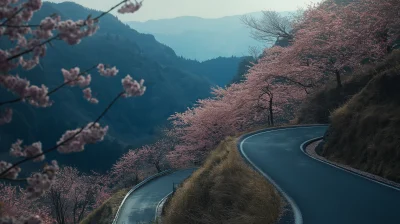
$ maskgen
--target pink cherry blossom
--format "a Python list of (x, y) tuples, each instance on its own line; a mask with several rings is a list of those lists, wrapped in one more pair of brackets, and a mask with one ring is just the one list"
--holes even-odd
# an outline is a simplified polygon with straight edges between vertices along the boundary
[(28, 186), (26, 189), (27, 193), (27, 197), (28, 199), (32, 199), (37, 198), (43, 195), (46, 191), (50, 189), (51, 185), (55, 182), (55, 177), (59, 169), (59, 167), (57, 161), (53, 160), (50, 165), (46, 165), (44, 168), (42, 173), (36, 173), (32, 175), (32, 177), (27, 178)]
[(86, 86), (90, 85), (92, 79), (90, 74), (83, 76), (80, 72), (80, 68), (78, 67), (74, 67), (76, 68), (71, 68), (69, 71), (63, 68), (64, 69), (61, 69), (64, 79), (64, 82), (69, 84), (68, 85), (72, 87), (78, 85), (82, 88), (86, 87)]
[(135, 1), (135, 3), (129, 2), (131, 1), (126, 1), (126, 3), (117, 11), (122, 14), (129, 13), (133, 13), (137, 11), (141, 8), (142, 4), (142, 2), (139, 2), (139, 3)]
[[(14, 144), (13, 142), (11, 149), (10, 148), (10, 153), (12, 156), (19, 157), (34, 157), (44, 152), (42, 150), (42, 146), (41, 142), (36, 142), (31, 145), (27, 146), (24, 146), (22, 149), (21, 145), (23, 142), (22, 140), (18, 139)], [(42, 161), (46, 158), (44, 157), (46, 156), (42, 155), (32, 160), (36, 162)]]
[(121, 81), (125, 92), (124, 97), (140, 96), (143, 95), (147, 87), (143, 86), (144, 81), (143, 79), (139, 82), (138, 82), (135, 80), (129, 75), (128, 75)]
[(38, 56), (34, 56), (36, 57), (32, 57), (32, 58), (27, 60), (22, 57), (20, 57), (19, 62), (19, 63), (22, 67), (22, 68), (26, 70), (30, 70), (34, 68), (37, 64), (38, 65), (40, 60)]
[(37, 37), (35, 38), (44, 39), (48, 39), (54, 36), (52, 31), (57, 27), (57, 25), (60, 21), (60, 16), (56, 16), (58, 17), (47, 17), (41, 21), (39, 28), (33, 31), (33, 34)]
[(0, 85), (1, 85), (10, 91), (18, 95), (22, 98), (27, 101), (32, 105), (39, 107), (47, 107), (52, 105), (52, 103), (47, 95), (48, 93), (48, 88), (43, 85), (39, 89), (39, 87), (34, 85), (30, 85), (30, 82), (26, 79), (21, 79), (18, 75), (14, 76), (8, 75), (2, 75), (0, 78)]
[(5, 110), (1, 112), (0, 117), (0, 125), (7, 124), (5, 123), (10, 123), (12, 119), (13, 114), (13, 110), (9, 108), (6, 108)]
[[(90, 85), (92, 77), (85, 72), (81, 73), (78, 67), (69, 70), (61, 69), (64, 77), (64, 83), (50, 92), (45, 85), (31, 85), (30, 81), (10, 71), (19, 67), (24, 70), (30, 70), (39, 65), (40, 61), (46, 54), (48, 44), (60, 39), (71, 45), (79, 44), (82, 39), (93, 35), (98, 30), (98, 22), (101, 17), (108, 13), (104, 13), (94, 19), (89, 16), (87, 19), (75, 21), (69, 20), (61, 21), (60, 16), (47, 17), (40, 21), (39, 25), (28, 23), (36, 12), (42, 7), (42, 0), (0, 0), (0, 18), (1, 22), (0, 35), (9, 40), (11, 44), (8, 49), (0, 49), (0, 85), (19, 97), (12, 100), (7, 100), (1, 104), (6, 104), (23, 101), (38, 107), (49, 107), (52, 103), (48, 95), (67, 85), (84, 88), (83, 93), (85, 98), (93, 104), (99, 101), (92, 96), (91, 88), (85, 88)], [(17, 192), (11, 188), (5, 188), (0, 183), (0, 201), (5, 202), (7, 199), (6, 210), (6, 215), (14, 216), (6, 221), (1, 217), (1, 222), (36, 224), (43, 223), (49, 224), (56, 222), (48, 215), (56, 213), (47, 209), (33, 209), (33, 200), (42, 196), (54, 186), (53, 190), (57, 190), (57, 186), (65, 186), (66, 180), (61, 178), (58, 185), (55, 177), (59, 170), (57, 162), (53, 160), (50, 165), (45, 165), (41, 171), (27, 178), (28, 185), (25, 190)], [(55, 147), (43, 151), (41, 142), (35, 142), (30, 145), (22, 146), (23, 141), (18, 139), (11, 147), (10, 154), (16, 157), (26, 157), (20, 161), (21, 164), (27, 161), (44, 161), (44, 154), (56, 149), (62, 153), (83, 151), (86, 144), (92, 144), (103, 140), (108, 130), (108, 126), (102, 127), (97, 123), (89, 123), (85, 128), (68, 131), (63, 134)], [(110, 196), (104, 183), (103, 178), (86, 176), (75, 178), (81, 180), (79, 183), (69, 180), (74, 186), (68, 185), (73, 191), (67, 192), (68, 203), (75, 201), (80, 208), (82, 203), (91, 203), (84, 205), (78, 216), (68, 214), (63, 222), (68, 223), (76, 223), (80, 221), (82, 215), (86, 215), (90, 209), (100, 204)], [(139, 83), (127, 76), (122, 83), (125, 90), (125, 96), (141, 96), (144, 92), (143, 80)], [(5, 161), (0, 161), (0, 173), (5, 172), (0, 179), (16, 179), (21, 170), (19, 167)], [(123, 13), (132, 13), (140, 9), (141, 3), (132, 3), (128, 1), (122, 1), (119, 5), (124, 4), (119, 11)], [(0, 124), (10, 123), (12, 116), (11, 108), (1, 109)], [(116, 67), (106, 69), (99, 65), (98, 69), (102, 76), (115, 76), (118, 72)], [(65, 174), (67, 179), (73, 176)], [(102, 118), (102, 114), (96, 121)], [(111, 104), (105, 112), (113, 105)]]
[(0, 217), (0, 223), (12, 223), (17, 224), (26, 223), (26, 221), (32, 219), (32, 218), (37, 220), (38, 218), (42, 220), (44, 224), (50, 224), (55, 223), (50, 214), (50, 210), (47, 205), (41, 203), (36, 200), (26, 200), (26, 192), (20, 187), (15, 185), (11, 185), (0, 183), (0, 200), (2, 204), (2, 213)]
[(114, 183), (119, 183), (123, 185), (123, 187), (128, 187), (132, 185), (132, 177), (133, 177), (137, 180), (144, 177), (146, 172), (147, 167), (143, 166), (142, 165), (142, 161), (140, 160), (140, 156), (137, 150), (129, 150), (129, 151), (122, 155), (119, 159), (113, 166), (110, 173), (111, 178)]
[(58, 23), (57, 28), (59, 32), (59, 37), (67, 43), (71, 45), (75, 45), (80, 43), (81, 39), (85, 37), (91, 36), (97, 31), (98, 27), (94, 22), (94, 20), (90, 19), (89, 19), (85, 21), (79, 20), (75, 22), (71, 20), (62, 21)]
[[(108, 130), (108, 125), (102, 128), (99, 123), (93, 124), (91, 121), (83, 130), (83, 131), (77, 134), (81, 129), (70, 130), (65, 132), (57, 143), (60, 144), (66, 141), (64, 144), (59, 146), (57, 150), (61, 153), (67, 153), (78, 152), (83, 151), (86, 144), (93, 144), (99, 141), (102, 141)], [(72, 138), (75, 134), (76, 136)], [(67, 140), (73, 138), (68, 141)]]
[(100, 64), (96, 67), (98, 68), (98, 72), (103, 76), (109, 77), (116, 76), (119, 71), (114, 65), (114, 67), (105, 69), (105, 68), (104, 64)]
[(10, 53), (9, 51), (0, 49), (0, 71), (4, 72), (8, 72), (9, 70), (14, 69), (19, 65), (15, 63), (10, 61), (7, 61), (7, 59), (10, 55)]
[[(16, 179), (18, 176), (21, 170), (19, 167), (15, 167), (13, 168), (3, 175), (1, 177), (3, 178)], [(0, 161), (0, 173), (4, 172), (6, 170), (11, 167), (12, 167), (12, 164), (4, 161)]]
[(75, 68), (71, 68), (69, 71), (63, 68), (61, 70), (64, 78), (64, 82), (70, 82), (69, 85), (73, 86), (77, 84), (73, 82), (77, 79), (77, 78), (80, 73), (80, 68), (76, 67)]
[(83, 90), (84, 96), (84, 98), (90, 102), (91, 103), (96, 104), (100, 101), (97, 100), (99, 99), (93, 98), (91, 88), (87, 88)]
[(24, 4), (24, 8), (30, 11), (36, 11), (40, 9), (42, 5), (42, 1), (40, 0), (29, 0)]

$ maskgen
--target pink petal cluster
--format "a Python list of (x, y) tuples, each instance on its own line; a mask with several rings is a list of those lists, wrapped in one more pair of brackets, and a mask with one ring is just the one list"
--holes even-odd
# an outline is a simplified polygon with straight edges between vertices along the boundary
[(142, 2), (139, 2), (139, 4), (136, 0), (135, 3), (133, 3), (129, 1), (128, 1), (117, 11), (122, 14), (129, 13), (133, 13), (137, 11), (141, 8), (142, 4)]
[(114, 65), (114, 67), (105, 69), (105, 65), (100, 63), (97, 67), (99, 73), (103, 76), (109, 77), (116, 76), (119, 71)]
[(17, 217), (19, 218), (11, 217), (0, 217), (0, 224), (44, 224), (43, 220), (38, 216), (36, 215), (30, 215), (32, 216), (24, 217)]
[(39, 89), (39, 87), (34, 85), (30, 85), (30, 82), (26, 79), (21, 79), (18, 75), (14, 76), (8, 75), (0, 75), (0, 84), (10, 91), (20, 96), (23, 100), (27, 100), (30, 104), (39, 107), (47, 107), (52, 105), (52, 103), (47, 95), (48, 93), (48, 88), (43, 85)]
[[(1, 175), (1, 179), (2, 178), (16, 179), (21, 170), (19, 167), (15, 167), (13, 168), (3, 175)], [(4, 161), (0, 161), (0, 173), (1, 173), (8, 169), (8, 168), (12, 167), (12, 164)]]
[[(21, 24), (21, 23), (29, 21), (32, 17), (34, 12), (40, 9), (42, 5), (41, 0), (29, 0), (24, 3), (20, 6), (14, 5), (19, 2), (15, 0), (3, 0), (0, 4), (1, 8), (0, 9), (0, 20), (8, 19), (6, 25), (13, 25), (12, 27), (8, 27), (4, 33), (13, 37), (19, 36), (17, 35), (21, 33), (26, 34), (30, 29), (27, 27), (18, 27), (17, 25)], [(18, 13), (15, 13), (21, 9), (23, 10)]]
[(0, 125), (7, 124), (5, 123), (9, 123), (11, 122), (13, 113), (12, 109), (8, 108), (6, 108), (0, 115)]
[(78, 85), (82, 88), (86, 87), (86, 86), (90, 85), (91, 79), (91, 75), (89, 74), (85, 76), (81, 75), (79, 66), (71, 69), (69, 71), (65, 69), (61, 69), (64, 78), (64, 82), (67, 83), (68, 83), (68, 85), (72, 87)]
[(30, 59), (25, 59), (21, 56), (19, 59), (19, 63), (23, 69), (28, 70), (30, 70), (37, 66), (39, 64), (40, 60), (38, 56), (35, 56)]
[[(5, 23), (6, 27), (2, 27), (0, 32), (2, 36), (7, 36), (11, 40), (17, 40), (17, 45), (13, 48), (8, 50), (9, 55), (7, 57), (18, 54), (27, 48), (32, 48), (33, 52), (32, 59), (27, 61), (21, 60), (20, 58), (20, 62), (24, 69), (31, 69), (38, 64), (38, 57), (43, 55), (46, 48), (46, 46), (38, 46), (38, 41), (35, 37), (27, 41), (25, 35), (32, 33), (32, 29), (25, 25), (32, 17), (34, 12), (40, 9), (42, 4), (41, 0), (29, 0), (19, 6), (16, 6), (17, 1), (3, 1), (1, 4), (3, 5), (0, 10), (0, 20), (8, 19)], [(3, 58), (3, 53), (0, 53), (0, 69), (6, 72), (10, 70), (15, 68), (18, 64), (15, 63)], [(17, 13), (20, 9), (21, 11)]]
[[(83, 131), (76, 135), (81, 129), (79, 128), (74, 130), (70, 130), (66, 131), (57, 143), (57, 145), (62, 144), (57, 150), (61, 153), (67, 153), (78, 152), (83, 151), (86, 144), (93, 144), (97, 142), (102, 141), (108, 130), (108, 125), (102, 128), (99, 123), (95, 123), (91, 122), (83, 130)], [(65, 141), (66, 141), (63, 145), (62, 143)]]
[(41, 39), (48, 39), (52, 37), (53, 37), (53, 30), (56, 29), (58, 23), (61, 21), (60, 16), (55, 16), (57, 17), (47, 17), (41, 21), (39, 28), (35, 30), (32, 32), (35, 36), (36, 38)]
[(24, 8), (29, 11), (36, 11), (40, 9), (42, 5), (42, 1), (40, 0), (29, 0), (24, 4)]
[(10, 51), (11, 55), (15, 55), (19, 53), (23, 50), (26, 49), (32, 49), (32, 55), (31, 57), (27, 59), (22, 56), (19, 57), (19, 61), (18, 62), (22, 67), (22, 68), (26, 70), (30, 70), (37, 66), (39, 64), (40, 58), (41, 57), (45, 57), (47, 48), (46, 45), (41, 45), (41, 44), (40, 40), (35, 38), (27, 40), (23, 37), (19, 37), (18, 40), (18, 44), (15, 48)]
[(99, 102), (98, 99), (94, 98), (92, 95), (92, 93), (91, 88), (87, 88), (83, 90), (84, 96), (84, 98), (90, 102), (90, 103), (97, 104)]
[(129, 75), (128, 75), (123, 79), (122, 80), (122, 85), (125, 92), (124, 97), (140, 96), (143, 95), (147, 87), (143, 86), (144, 81), (143, 79), (139, 82), (138, 82), (135, 80)]
[[(21, 145), (23, 142), (22, 140), (18, 139), (14, 144), (13, 142), (11, 149), (10, 148), (10, 153), (12, 156), (19, 157), (26, 157), (31, 158), (29, 157), (34, 157), (42, 153), (43, 153), (42, 148), (42, 143), (40, 142), (36, 142), (31, 145), (27, 146), (21, 147)], [(36, 162), (42, 161), (46, 158), (44, 157), (46, 156), (42, 155), (32, 160)]]
[(0, 49), (0, 71), (5, 73), (12, 69), (14, 69), (18, 67), (18, 64), (11, 61), (7, 61), (7, 59), (10, 55), (10, 53), (11, 52)]
[(50, 189), (51, 185), (55, 182), (55, 177), (59, 169), (59, 167), (57, 161), (53, 160), (51, 164), (52, 165), (46, 165), (44, 168), (42, 173), (36, 173), (32, 175), (32, 177), (27, 178), (28, 186), (26, 189), (27, 191), (27, 197), (28, 199), (32, 199), (37, 198), (43, 195), (46, 191)]
[(62, 21), (58, 23), (57, 29), (59, 32), (59, 37), (67, 43), (71, 45), (75, 45), (80, 43), (81, 39), (85, 37), (91, 36), (97, 31), (98, 27), (93, 19), (88, 19), (86, 20), (79, 20), (75, 22), (71, 20)]
[(42, 224), (44, 223), (42, 219), (37, 215), (32, 215), (28, 217), (23, 220), (23, 224)]

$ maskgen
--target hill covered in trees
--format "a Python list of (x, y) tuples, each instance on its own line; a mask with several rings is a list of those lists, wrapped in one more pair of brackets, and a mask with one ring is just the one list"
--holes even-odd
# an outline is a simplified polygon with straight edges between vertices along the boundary
[[(143, 22), (131, 21), (126, 23), (140, 32), (154, 35), (157, 40), (173, 48), (177, 54), (186, 58), (195, 59), (202, 61), (221, 56), (225, 57), (236, 56), (241, 56), (248, 55), (248, 50), (249, 46), (255, 47), (261, 49), (271, 46), (273, 44), (258, 41), (251, 37), (248, 27), (242, 21), (242, 17), (252, 17), (261, 18), (264, 13), (260, 11), (241, 15), (228, 16), (219, 18), (203, 18), (191, 16), (185, 16), (168, 19), (151, 20)], [(280, 15), (285, 16), (291, 15), (294, 12), (279, 12)]]
[[(89, 150), (78, 155), (74, 154), (63, 156), (60, 161), (79, 166), (82, 170), (106, 170), (124, 151), (129, 146), (133, 147), (152, 142), (157, 135), (160, 127), (166, 124), (168, 117), (176, 111), (183, 111), (198, 100), (209, 96), (210, 87), (216, 85), (225, 85), (235, 74), (240, 58), (219, 58), (202, 63), (178, 57), (172, 49), (156, 41), (152, 35), (139, 33), (121, 22), (116, 17), (107, 14), (99, 22), (100, 28), (95, 35), (75, 46), (71, 47), (59, 40), (48, 47), (47, 56), (41, 61), (41, 65), (30, 71), (18, 71), (20, 76), (29, 78), (32, 84), (44, 83), (51, 89), (64, 82), (61, 68), (69, 69), (78, 66), (82, 71), (90, 68), (100, 62), (118, 67), (120, 74), (129, 74), (136, 79), (144, 78), (147, 88), (146, 94), (142, 97), (128, 102), (117, 103), (104, 118), (104, 122), (109, 124), (109, 131), (105, 141), (95, 146), (89, 146)], [(17, 103), (13, 105), (15, 122), (0, 127), (0, 144), (2, 148), (0, 155), (6, 159), (10, 145), (18, 139), (24, 139), (26, 143), (33, 142), (42, 139), (44, 145), (51, 144), (57, 141), (65, 130), (74, 129), (94, 119), (105, 108), (121, 85), (119, 79), (103, 79), (95, 77), (92, 82), (92, 91), (95, 96), (103, 99), (96, 105), (88, 104), (82, 97), (79, 88), (62, 89), (51, 96), (56, 103), (51, 107), (37, 110), (23, 103)], [(44, 18), (55, 13), (61, 16), (61, 19), (83, 20), (89, 15), (98, 15), (102, 13), (70, 2), (56, 4), (46, 2), (31, 20), (33, 24), (37, 24)], [(7, 101), (16, 98), (10, 93), (1, 88), (1, 102)], [(96, 160), (88, 164), (87, 158), (96, 156)], [(9, 43), (1, 42), (2, 49), (6, 49)], [(96, 72), (92, 69), (89, 73)]]

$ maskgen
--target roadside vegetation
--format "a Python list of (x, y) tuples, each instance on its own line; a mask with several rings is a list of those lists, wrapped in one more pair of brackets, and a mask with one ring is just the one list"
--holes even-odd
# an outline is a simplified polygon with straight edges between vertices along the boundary
[(296, 123), (301, 124), (316, 124), (314, 123), (326, 124), (330, 123), (330, 116), (332, 112), (342, 106), (356, 94), (360, 92), (376, 75), (393, 68), (399, 65), (400, 61), (400, 50), (395, 50), (384, 61), (377, 64), (376, 66), (366, 65), (362, 68), (354, 73), (350, 76), (345, 77), (342, 88), (338, 89), (335, 84), (331, 82), (321, 88), (310, 96), (304, 103), (297, 114)]
[[(332, 122), (323, 151), (325, 157), (398, 181), (400, 173), (399, 133), (400, 129), (399, 53), (400, 25), (398, 0), (325, 0), (318, 4), (310, 5), (304, 12), (289, 19), (274, 12), (265, 12), (261, 20), (248, 19), (246, 24), (259, 32), (252, 33), (259, 39), (277, 43), (273, 47), (265, 49), (249, 69), (243, 69), (230, 86), (213, 88), (210, 98), (200, 100), (192, 107), (181, 113), (176, 113), (170, 117), (164, 136), (152, 144), (129, 150), (113, 166), (107, 175), (94, 173), (84, 174), (72, 167), (59, 166), (57, 161), (46, 161), (46, 155), (57, 151), (63, 155), (83, 151), (86, 145), (93, 144), (112, 136), (107, 134), (109, 127), (99, 123), (116, 101), (131, 97), (141, 97), (146, 91), (143, 81), (136, 81), (129, 75), (121, 79), (122, 88), (109, 104), (100, 104), (102, 111), (97, 118), (77, 129), (66, 130), (57, 143), (52, 144), (37, 142), (25, 142), (18, 140), (9, 147), (12, 160), (0, 161), (0, 179), (8, 184), (0, 183), (1, 213), (6, 223), (24, 222), (45, 223), (78, 223), (88, 214), (87, 222), (109, 223), (122, 194), (113, 196), (115, 201), (109, 199), (111, 192), (130, 187), (149, 175), (167, 168), (182, 168), (201, 165), (200, 169), (178, 189), (166, 208), (165, 224), (238, 223), (276, 223), (282, 211), (283, 202), (274, 188), (260, 175), (244, 163), (236, 147), (236, 139), (226, 136), (234, 136), (262, 125), (273, 127), (289, 123), (297, 115), (299, 123)], [(61, 20), (59, 16), (49, 17), (40, 22), (46, 25), (30, 27), (28, 23), (32, 14), (41, 8), (41, 1), (29, 0), (14, 7), (12, 1), (5, 1), (5, 8), (10, 17), (0, 19), (6, 26), (2, 35), (12, 41), (19, 38), (10, 49), (0, 52), (0, 68), (5, 75), (0, 75), (0, 85), (17, 97), (1, 103), (8, 106), (0, 110), (0, 125), (6, 125), (19, 119), (9, 105), (22, 102), (37, 107), (50, 107), (53, 103), (49, 95), (68, 85), (82, 87), (84, 99), (93, 104), (100, 103), (89, 86), (92, 78), (87, 73), (96, 67), (101, 79), (114, 77), (119, 72), (118, 68), (96, 63), (93, 68), (82, 72), (78, 67), (62, 69), (64, 82), (50, 92), (46, 86), (31, 85), (27, 79), (19, 77), (16, 73), (18, 67), (28, 70), (37, 67), (46, 50), (46, 44), (58, 38), (72, 46), (97, 32), (99, 19), (108, 13), (74, 22)], [(141, 7), (141, 3), (120, 0), (118, 13), (134, 13)], [(32, 173), (20, 164), (28, 165), (37, 162), (43, 167)], [(23, 189), (7, 182), (16, 180), (25, 185)], [(70, 22), (75, 29), (67, 28)], [(32, 57), (24, 57), (32, 51)], [(58, 203), (66, 207), (53, 206)]]
[(399, 86), (400, 82), (400, 53), (398, 50), (387, 62), (376, 69), (371, 69), (366, 75), (373, 78), (360, 92), (355, 95), (346, 103), (334, 111), (331, 115), (331, 126), (322, 152), (322, 156), (334, 161), (349, 165), (355, 168), (375, 174), (396, 182), (400, 182), (400, 90)]
[(242, 223), (265, 224), (269, 224), (276, 223), (282, 211), (283, 202), (275, 188), (262, 176), (247, 165), (242, 159), (236, 146), (236, 138), (230, 137), (220, 143), (216, 149), (210, 153), (203, 165), (189, 178), (177, 190), (167, 205), (163, 219), (163, 224), (184, 224), (188, 223), (195, 224), (217, 223), (236, 224)]
[(124, 188), (126, 189), (122, 189), (115, 193), (106, 201), (99, 207), (90, 213), (85, 219), (80, 222), (80, 224), (108, 224), (112, 223), (115, 217), (119, 207), (124, 198), (129, 191), (129, 188)]

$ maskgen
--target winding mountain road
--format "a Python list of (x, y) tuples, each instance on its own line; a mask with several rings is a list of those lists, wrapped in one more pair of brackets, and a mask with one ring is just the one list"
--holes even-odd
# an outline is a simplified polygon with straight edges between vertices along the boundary
[(173, 183), (180, 183), (192, 174), (195, 169), (187, 169), (185, 170), (180, 170), (164, 176), (159, 177), (147, 183), (130, 194), (120, 209), (120, 212), (117, 219), (115, 223), (120, 224), (131, 224), (144, 223), (148, 224), (154, 221), (156, 210), (157, 204), (167, 195), (173, 190)]
[[(300, 150), (300, 146), (306, 141), (323, 135), (328, 126), (308, 126), (306, 127), (295, 127), (272, 129), (263, 131), (243, 137), (239, 144), (239, 149), (245, 158), (268, 179), (276, 185), (288, 199), (294, 210), (295, 221), (284, 220), (285, 223), (308, 224), (400, 224), (400, 189), (388, 187), (313, 159)], [(178, 183), (189, 177), (195, 169), (178, 171), (155, 179), (144, 185), (132, 193), (123, 204), (116, 223), (121, 224), (132, 224), (140, 222), (148, 223), (154, 220), (156, 206), (162, 199), (172, 191), (172, 183)]]
[(304, 142), (310, 139), (322, 136), (326, 130), (327, 126), (312, 126), (308, 127), (296, 127), (281, 129), (269, 130), (245, 137), (239, 144), (241, 152), (256, 168), (270, 178), (283, 190), (295, 207), (296, 223), (313, 224), (400, 224), (400, 191), (383, 185), (315, 160), (302, 152), (299, 147)]

